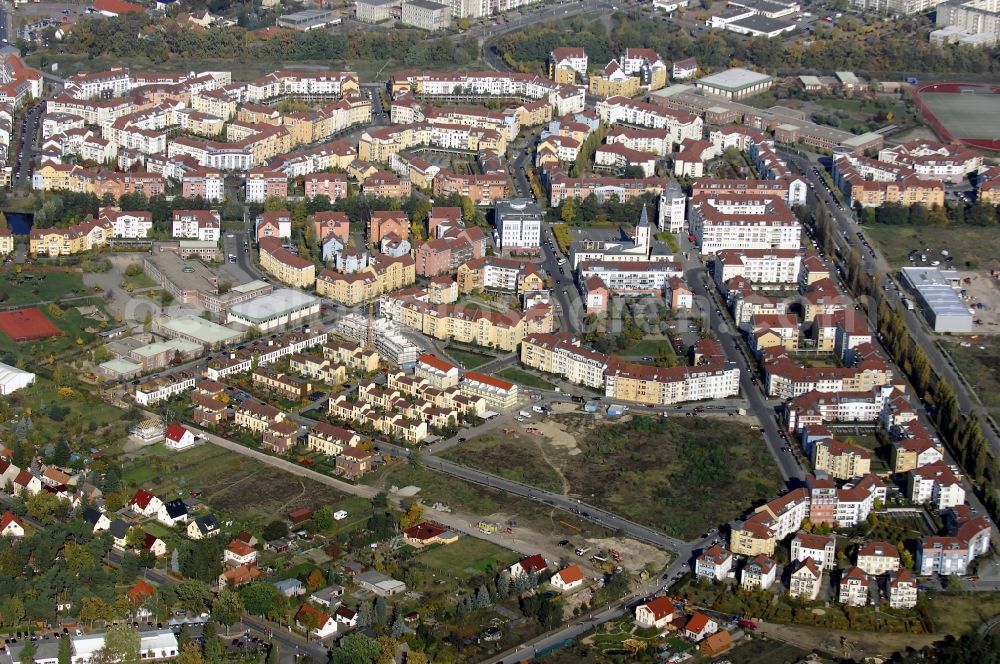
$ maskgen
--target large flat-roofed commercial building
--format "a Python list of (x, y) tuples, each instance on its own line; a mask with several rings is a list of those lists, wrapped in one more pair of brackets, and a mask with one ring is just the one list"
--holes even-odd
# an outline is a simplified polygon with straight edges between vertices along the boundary
[(270, 284), (257, 280), (229, 288), (220, 293), (219, 288), (220, 279), (216, 271), (197, 260), (188, 260), (175, 253), (168, 251), (144, 257), (143, 262), (144, 272), (166, 291), (170, 293), (178, 303), (195, 305), (214, 314), (220, 313), (234, 305), (271, 292), (273, 288)]
[(696, 83), (697, 88), (703, 92), (727, 99), (741, 99), (767, 91), (771, 88), (773, 80), (771, 76), (742, 68), (734, 68), (698, 79)]
[(292, 289), (279, 289), (272, 293), (237, 305), (229, 309), (227, 322), (249, 327), (255, 326), (263, 332), (291, 325), (319, 314), (320, 310), (320, 298)]
[(196, 316), (189, 315), (176, 318), (164, 317), (153, 320), (153, 331), (165, 337), (185, 339), (210, 348), (235, 342), (243, 338), (243, 333)]
[(401, 20), (402, 24), (432, 31), (450, 28), (451, 10), (450, 6), (428, 0), (411, 0), (402, 4)]
[(936, 332), (965, 334), (973, 331), (973, 316), (967, 304), (963, 302), (959, 294), (961, 278), (957, 271), (918, 267), (908, 267), (901, 270), (904, 279), (914, 293), (927, 321)]
[(276, 24), (280, 27), (284, 27), (302, 31), (308, 31), (338, 24), (342, 21), (332, 10), (318, 9), (309, 9), (284, 15), (280, 17), (276, 20)]
[(399, 4), (399, 0), (356, 0), (356, 18), (360, 21), (370, 23), (377, 23), (388, 20), (392, 17), (393, 10), (398, 10)]

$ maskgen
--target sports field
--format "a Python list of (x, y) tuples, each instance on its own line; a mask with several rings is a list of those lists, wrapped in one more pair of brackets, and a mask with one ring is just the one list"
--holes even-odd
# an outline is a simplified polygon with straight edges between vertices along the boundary
[(54, 336), (60, 335), (61, 331), (36, 307), (0, 312), (0, 331), (15, 341), (24, 341), (42, 339)]
[(980, 84), (942, 83), (923, 86), (915, 94), (918, 106), (944, 141), (957, 140), (970, 146), (991, 150), (1000, 150), (1000, 125), (995, 121), (1000, 114), (1000, 87)]

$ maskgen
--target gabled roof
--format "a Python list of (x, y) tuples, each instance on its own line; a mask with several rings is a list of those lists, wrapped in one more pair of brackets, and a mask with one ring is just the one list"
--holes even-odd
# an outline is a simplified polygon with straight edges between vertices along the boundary
[(673, 613), (674, 607), (668, 597), (663, 596), (659, 596), (642, 605), (653, 614), (654, 620), (659, 620)]
[(19, 518), (10, 511), (6, 511), (0, 519), (0, 531), (6, 529), (11, 523), (15, 524), (23, 529), (23, 523), (20, 518)]
[(164, 506), (168, 515), (171, 519), (176, 519), (185, 516), (188, 512), (187, 507), (182, 499), (176, 499), (164, 504)]
[(706, 615), (700, 612), (696, 612), (689, 620), (686, 626), (686, 630), (695, 633), (701, 633), (707, 626), (711, 619)]
[(295, 615), (296, 622), (303, 624), (309, 624), (310, 620), (315, 620), (315, 624), (319, 627), (326, 625), (331, 619), (329, 615), (307, 604), (303, 604)]
[(538, 554), (534, 554), (521, 560), (517, 563), (523, 570), (529, 574), (543, 571), (547, 568), (547, 564), (542, 555)]
[(439, 536), (447, 530), (436, 524), (424, 522), (404, 530), (404, 535), (408, 538), (423, 541), (429, 540)]
[(128, 504), (130, 506), (136, 506), (142, 509), (146, 509), (150, 502), (155, 496), (149, 492), (143, 489), (138, 489)]
[(165, 438), (170, 441), (179, 442), (188, 431), (182, 425), (175, 423), (171, 423), (167, 428), (165, 434)]
[(557, 574), (565, 584), (572, 583), (583, 580), (583, 575), (579, 565), (573, 564), (555, 573)]
[(217, 531), (222, 527), (216, 516), (212, 514), (197, 517), (195, 520), (196, 527), (204, 534)]

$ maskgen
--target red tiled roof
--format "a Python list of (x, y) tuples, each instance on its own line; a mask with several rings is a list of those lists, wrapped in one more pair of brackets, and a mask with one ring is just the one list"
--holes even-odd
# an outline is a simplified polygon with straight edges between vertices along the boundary
[(451, 364), (439, 357), (433, 354), (423, 354), (418, 359), (418, 361), (446, 373), (458, 368), (456, 366)]
[(655, 598), (643, 605), (653, 614), (654, 620), (659, 620), (673, 613), (674, 607), (669, 598), (663, 596)]
[(523, 570), (528, 573), (539, 572), (543, 571), (547, 568), (547, 564), (541, 554), (535, 554), (519, 561), (518, 563)]
[(168, 426), (165, 435), (167, 440), (175, 441), (180, 441), (181, 439), (187, 431), (181, 424), (173, 423)]
[(23, 528), (23, 523), (20, 518), (19, 518), (10, 511), (6, 511), (3, 515), (2, 519), (0, 519), (0, 532), (7, 528), (9, 524), (14, 523)]
[(128, 504), (131, 506), (136, 506), (144, 510), (149, 504), (149, 502), (155, 497), (151, 493), (142, 489), (138, 489)]
[(437, 537), (446, 532), (446, 529), (436, 524), (424, 522), (403, 531), (406, 538), (424, 541)]
[(696, 612), (690, 619), (687, 624), (685, 629), (690, 632), (695, 633), (701, 633), (707, 626), (711, 618), (700, 612)]
[(105, 12), (118, 15), (133, 13), (145, 13), (145, 7), (122, 0), (95, 0), (92, 7), (99, 12)]
[(467, 372), (464, 379), (468, 380), (480, 382), (503, 390), (508, 391), (514, 388), (514, 384), (498, 378), (484, 374), (473, 372)]
[(579, 565), (573, 564), (555, 573), (561, 578), (563, 583), (567, 584), (583, 580), (583, 575)]

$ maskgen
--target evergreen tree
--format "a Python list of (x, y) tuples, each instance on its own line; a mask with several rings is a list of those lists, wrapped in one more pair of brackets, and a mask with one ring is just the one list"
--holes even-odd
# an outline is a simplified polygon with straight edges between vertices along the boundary
[(392, 624), (390, 632), (390, 636), (394, 639), (398, 639), (402, 638), (405, 632), (404, 624), (401, 618), (397, 618)]
[(497, 578), (496, 587), (499, 598), (504, 599), (509, 598), (511, 587), (511, 581), (510, 576), (506, 569), (500, 572)]
[(381, 595), (376, 598), (374, 606), (374, 613), (373, 617), (375, 625), (387, 625), (389, 620), (389, 608), (387, 600)]
[(266, 664), (279, 664), (280, 660), (280, 652), (279, 643), (272, 641), (268, 653), (267, 652)]
[(491, 599), (488, 591), (485, 585), (481, 585), (478, 590), (475, 601), (475, 607), (478, 609), (487, 609), (491, 604)]
[(177, 638), (179, 648), (187, 644), (191, 642), (190, 631), (186, 622), (182, 624), (179, 634)]
[(217, 634), (217, 630), (215, 622), (210, 620), (205, 625), (203, 631), (203, 652), (205, 659), (214, 664), (222, 661), (224, 657), (223, 647), (222, 643)]
[(34, 641), (29, 638), (24, 639), (24, 643), (19, 656), (19, 660), (21, 664), (35, 664), (36, 645)]
[(358, 612), (358, 627), (367, 627), (373, 624), (373, 613), (371, 603), (368, 601), (364, 601), (359, 605)]

